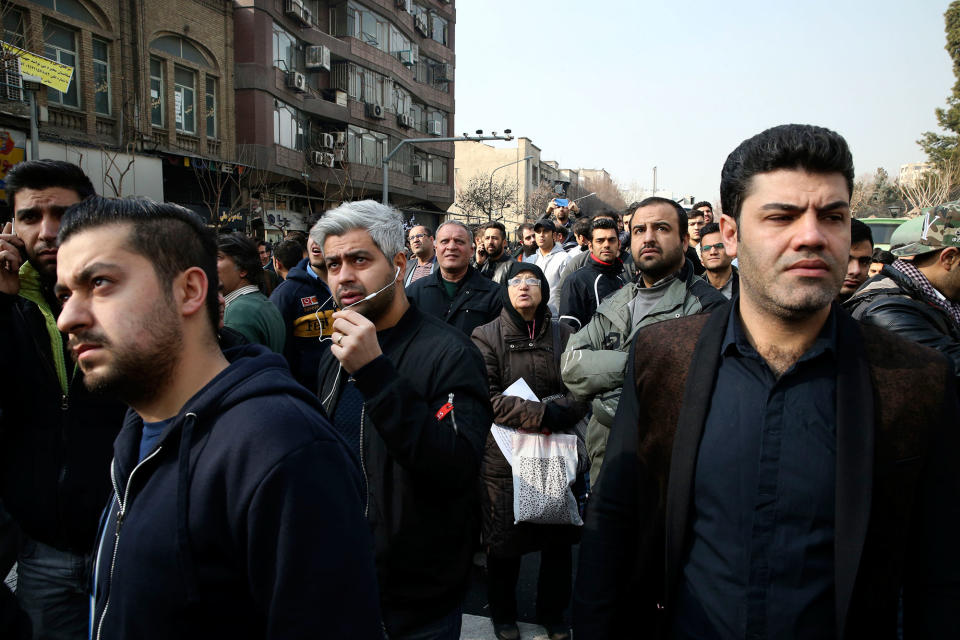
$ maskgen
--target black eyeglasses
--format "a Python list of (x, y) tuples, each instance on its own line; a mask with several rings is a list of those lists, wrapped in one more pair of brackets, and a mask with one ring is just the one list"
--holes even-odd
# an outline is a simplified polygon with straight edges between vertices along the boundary
[(427, 237), (427, 234), (415, 234), (409, 236), (409, 240), (421, 239)]
[(724, 248), (724, 244), (721, 242), (710, 245), (701, 245), (701, 253), (705, 253), (709, 251), (714, 248), (722, 251)]

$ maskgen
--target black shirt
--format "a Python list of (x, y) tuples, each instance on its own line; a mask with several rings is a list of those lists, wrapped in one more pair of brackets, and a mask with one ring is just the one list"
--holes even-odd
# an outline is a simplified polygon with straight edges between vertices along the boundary
[(808, 351), (778, 380), (746, 338), (739, 319), (739, 301), (735, 299), (722, 347), (720, 365), (698, 454), (694, 487), (693, 542), (683, 573), (674, 622), (675, 637), (818, 639), (834, 636), (834, 560), (836, 429), (836, 308), (832, 309), (822, 331)]

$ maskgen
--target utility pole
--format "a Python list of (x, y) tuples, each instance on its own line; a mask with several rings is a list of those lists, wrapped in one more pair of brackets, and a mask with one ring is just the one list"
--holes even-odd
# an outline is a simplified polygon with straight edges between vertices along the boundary
[(657, 190), (657, 166), (653, 166), (653, 187), (652, 196), (656, 196)]

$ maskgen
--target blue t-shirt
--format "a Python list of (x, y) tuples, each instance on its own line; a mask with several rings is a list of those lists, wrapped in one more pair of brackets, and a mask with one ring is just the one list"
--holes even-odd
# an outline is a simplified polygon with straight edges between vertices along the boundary
[(169, 425), (172, 419), (152, 423), (144, 421), (139, 453), (139, 460), (143, 460), (153, 449), (165, 428)]

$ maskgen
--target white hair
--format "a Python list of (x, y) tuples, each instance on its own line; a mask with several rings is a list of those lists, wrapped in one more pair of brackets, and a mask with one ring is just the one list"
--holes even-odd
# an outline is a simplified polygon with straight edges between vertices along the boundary
[(344, 203), (337, 207), (324, 213), (320, 219), (310, 230), (310, 237), (322, 250), (327, 236), (341, 236), (355, 229), (362, 229), (368, 232), (377, 248), (390, 260), (397, 254), (405, 251), (404, 234), (402, 216), (397, 209), (372, 200), (365, 200)]

